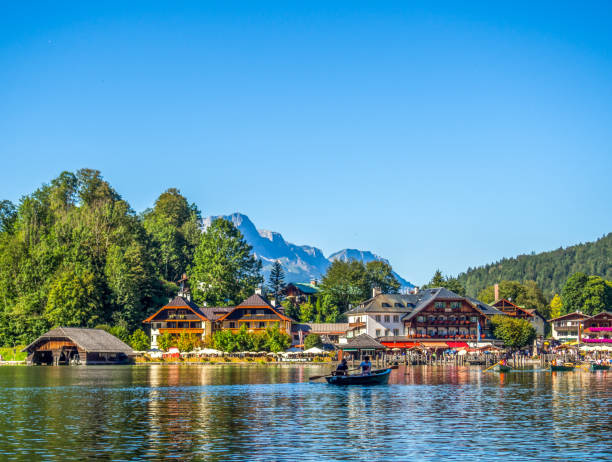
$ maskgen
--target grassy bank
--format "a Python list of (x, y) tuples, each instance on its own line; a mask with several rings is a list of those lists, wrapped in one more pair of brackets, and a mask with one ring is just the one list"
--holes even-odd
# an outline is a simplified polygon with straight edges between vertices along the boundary
[(3, 361), (23, 361), (27, 358), (27, 353), (21, 351), (25, 346), (16, 346), (15, 348), (9, 347), (0, 347), (0, 355)]

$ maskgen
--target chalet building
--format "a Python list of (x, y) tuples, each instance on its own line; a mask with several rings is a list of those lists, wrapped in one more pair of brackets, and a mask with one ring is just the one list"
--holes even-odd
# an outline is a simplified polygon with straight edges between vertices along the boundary
[[(504, 314), (498, 310), (474, 298), (461, 296), (445, 288), (423, 289), (415, 294), (382, 294), (374, 292), (373, 297), (348, 312), (349, 328), (346, 337), (346, 341), (363, 334), (379, 339), (385, 345), (393, 347), (406, 348), (420, 344), (443, 348), (458, 346), (467, 346), (467, 341), (475, 341), (492, 340), (490, 320), (491, 316)], [(458, 340), (462, 345), (454, 345)], [(450, 340), (452, 345), (445, 341)]]
[(66, 327), (58, 327), (47, 332), (26, 347), (22, 351), (27, 353), (27, 363), (33, 365), (57, 365), (80, 364), (86, 365), (97, 364), (120, 364), (129, 362), (130, 358), (134, 353), (131, 347), (106, 331), (99, 329), (93, 329)]
[[(161, 335), (167, 333), (174, 335), (179, 335), (184, 332), (188, 334), (196, 335), (203, 339), (208, 335), (212, 335), (213, 325), (215, 318), (214, 308), (209, 308), (205, 312), (193, 302), (187, 298), (179, 295), (171, 300), (158, 311), (142, 322), (150, 325), (151, 339), (151, 348), (158, 348), (157, 338)], [(218, 318), (228, 313), (227, 308), (215, 308), (219, 311)]]
[(474, 298), (461, 296), (445, 288), (436, 288), (424, 290), (418, 293), (419, 299), (414, 309), (403, 317), (405, 335), (411, 338), (424, 339), (478, 340), (492, 339), (490, 320), (492, 316), (504, 314), (498, 310)]
[(346, 340), (364, 334), (374, 338), (385, 336), (397, 336), (404, 335), (404, 325), (402, 318), (413, 309), (418, 301), (418, 297), (413, 294), (382, 294), (375, 287), (371, 298), (365, 301), (358, 306), (346, 312), (349, 324), (349, 328), (346, 333)]
[(584, 327), (582, 339), (582, 342), (587, 343), (601, 343), (612, 344), (612, 313), (605, 311), (595, 315), (584, 321)]
[(534, 327), (538, 336), (542, 337), (545, 335), (546, 323), (546, 319), (534, 309), (527, 309), (523, 306), (517, 305), (506, 299), (499, 299), (491, 305), (505, 315), (529, 321)]
[(214, 323), (214, 330), (229, 330), (236, 332), (244, 325), (249, 332), (258, 332), (274, 325), (278, 325), (279, 329), (291, 336), (291, 333), (293, 320), (285, 315), (282, 309), (275, 307), (260, 294), (256, 293), (245, 300), (237, 306), (232, 308), (225, 314), (217, 319)]
[(575, 312), (571, 313), (548, 320), (551, 326), (551, 336), (555, 339), (563, 342), (572, 341), (577, 341), (580, 337), (580, 330), (584, 321), (591, 317), (578, 311)]
[(284, 288), (282, 292), (284, 296), (291, 300), (295, 303), (299, 303), (306, 302), (308, 298), (313, 296), (317, 296), (320, 290), (315, 279), (309, 283), (288, 283)]

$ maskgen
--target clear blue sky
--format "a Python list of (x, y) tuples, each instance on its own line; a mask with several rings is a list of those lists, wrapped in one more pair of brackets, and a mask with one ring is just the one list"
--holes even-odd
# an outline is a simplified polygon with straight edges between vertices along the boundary
[(327, 254), (345, 247), (371, 250), (390, 259), (397, 272), (419, 285), (429, 279), (436, 267), (448, 275), (507, 256), (550, 249), (595, 239), (612, 230), (612, 3), (462, 2), (423, 4), (367, 2), (146, 2), (4, 2), (0, 8), (0, 197), (15, 201), (65, 170), (96, 167), (138, 212), (150, 206), (164, 189), (176, 186), (207, 215), (239, 211), (249, 215), (258, 227), (278, 231), (292, 243), (317, 245)]

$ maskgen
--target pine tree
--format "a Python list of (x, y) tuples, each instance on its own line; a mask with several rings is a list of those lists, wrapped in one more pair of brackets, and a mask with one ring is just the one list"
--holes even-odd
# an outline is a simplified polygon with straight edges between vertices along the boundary
[(280, 295), (282, 290), (284, 286), (284, 271), (282, 265), (277, 259), (274, 263), (270, 273), (269, 280), (269, 290), (273, 295), (276, 302), (278, 305)]

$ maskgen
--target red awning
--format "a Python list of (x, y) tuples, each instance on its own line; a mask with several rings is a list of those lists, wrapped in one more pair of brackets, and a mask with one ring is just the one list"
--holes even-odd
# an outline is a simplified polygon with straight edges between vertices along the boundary
[(387, 341), (383, 341), (382, 344), (383, 345), (388, 348), (412, 348), (421, 345), (417, 342), (409, 342), (399, 341), (395, 342)]
[(467, 343), (465, 342), (446, 342), (449, 347), (452, 348), (467, 348), (469, 347)]

